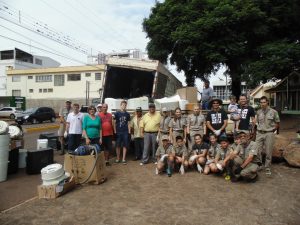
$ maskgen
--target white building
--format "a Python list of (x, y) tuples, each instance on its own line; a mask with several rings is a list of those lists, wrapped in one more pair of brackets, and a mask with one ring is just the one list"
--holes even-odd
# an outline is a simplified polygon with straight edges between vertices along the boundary
[(9, 96), (12, 94), (8, 92), (7, 91), (7, 77), (6, 73), (7, 67), (15, 69), (22, 69), (39, 68), (52, 67), (56, 67), (60, 66), (60, 63), (48, 57), (42, 56), (33, 55), (21, 50), (17, 48), (13, 48), (13, 49), (4, 50), (0, 51), (0, 96)]
[[(231, 79), (228, 79), (227, 82), (225, 80), (213, 81), (212, 81), (210, 85), (213, 89), (215, 94), (215, 97), (219, 98), (223, 100), (229, 100), (229, 98), (232, 94), (231, 87)], [(241, 84), (241, 93), (247, 94), (248, 96), (248, 92), (245, 81), (244, 83), (243, 81)]]
[(105, 65), (94, 65), (92, 66), (75, 66), (67, 67), (47, 68), (33, 69), (15, 70), (11, 69), (7, 70), (7, 94), (13, 96), (21, 96), (26, 97), (26, 104), (27, 108), (41, 106), (49, 106), (54, 108), (57, 112), (67, 99), (68, 99), (83, 105), (91, 103), (91, 99), (100, 97), (100, 93), (102, 85), (103, 76), (105, 68)]

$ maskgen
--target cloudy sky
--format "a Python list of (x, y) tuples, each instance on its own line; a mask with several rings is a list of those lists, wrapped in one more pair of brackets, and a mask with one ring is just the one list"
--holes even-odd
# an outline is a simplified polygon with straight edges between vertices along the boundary
[[(48, 56), (60, 62), (63, 66), (70, 65), (80, 65), (87, 62), (87, 54), (82, 53), (95, 54), (99, 52), (107, 53), (129, 49), (140, 49), (145, 53), (147, 41), (146, 35), (142, 30), (142, 20), (149, 15), (151, 8), (155, 5), (155, 0), (47, 0), (0, 0), (0, 50), (16, 47), (32, 53), (38, 55)], [(37, 33), (41, 33), (47, 36), (68, 44), (80, 50), (80, 51), (67, 47), (40, 35)], [(185, 84), (183, 74), (177, 74), (173, 66), (169, 69)], [(201, 82), (197, 82), (198, 87), (202, 86)], [(37, 32), (30, 32), (32, 28)]]

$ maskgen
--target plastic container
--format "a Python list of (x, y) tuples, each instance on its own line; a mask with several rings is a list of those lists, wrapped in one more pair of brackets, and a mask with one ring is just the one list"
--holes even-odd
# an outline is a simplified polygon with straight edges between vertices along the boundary
[(6, 134), (8, 132), (9, 126), (5, 121), (0, 121), (0, 134)]
[(37, 139), (37, 150), (44, 149), (48, 148), (48, 139)]
[(23, 133), (19, 127), (12, 125), (9, 126), (9, 130), (8, 132), (9, 134), (11, 139), (17, 139), (21, 137), (22, 137)]
[(26, 161), (27, 153), (27, 149), (19, 149), (19, 166), (17, 167), (22, 168), (26, 168)]
[(0, 137), (0, 151), (3, 149), (9, 149), (10, 139), (9, 135), (7, 134), (1, 134)]
[(5, 181), (7, 179), (7, 175), (8, 161), (4, 162), (1, 162), (0, 160), (0, 182)]

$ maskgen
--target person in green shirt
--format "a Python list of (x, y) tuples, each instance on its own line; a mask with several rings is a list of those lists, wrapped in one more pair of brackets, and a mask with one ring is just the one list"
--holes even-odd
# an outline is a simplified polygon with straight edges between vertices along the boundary
[(90, 106), (88, 109), (88, 113), (83, 119), (82, 130), (83, 128), (83, 137), (85, 137), (86, 141), (86, 145), (94, 144), (98, 144), (101, 145), (102, 141), (101, 119), (99, 116), (96, 116), (96, 109), (94, 106)]

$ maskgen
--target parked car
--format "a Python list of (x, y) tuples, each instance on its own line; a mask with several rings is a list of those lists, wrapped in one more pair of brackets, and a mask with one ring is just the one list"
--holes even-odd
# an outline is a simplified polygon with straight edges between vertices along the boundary
[(56, 122), (56, 117), (55, 113), (53, 109), (48, 107), (40, 107), (38, 108), (31, 108), (27, 110), (22, 113), (22, 116), (16, 118), (16, 122), (19, 124), (22, 124), (27, 122), (35, 124), (36, 123), (40, 123), (44, 121)]
[(21, 116), (21, 113), (24, 111), (20, 108), (14, 107), (4, 107), (0, 109), (0, 117), (8, 117), (6, 118), (14, 119), (18, 117), (19, 116)]

